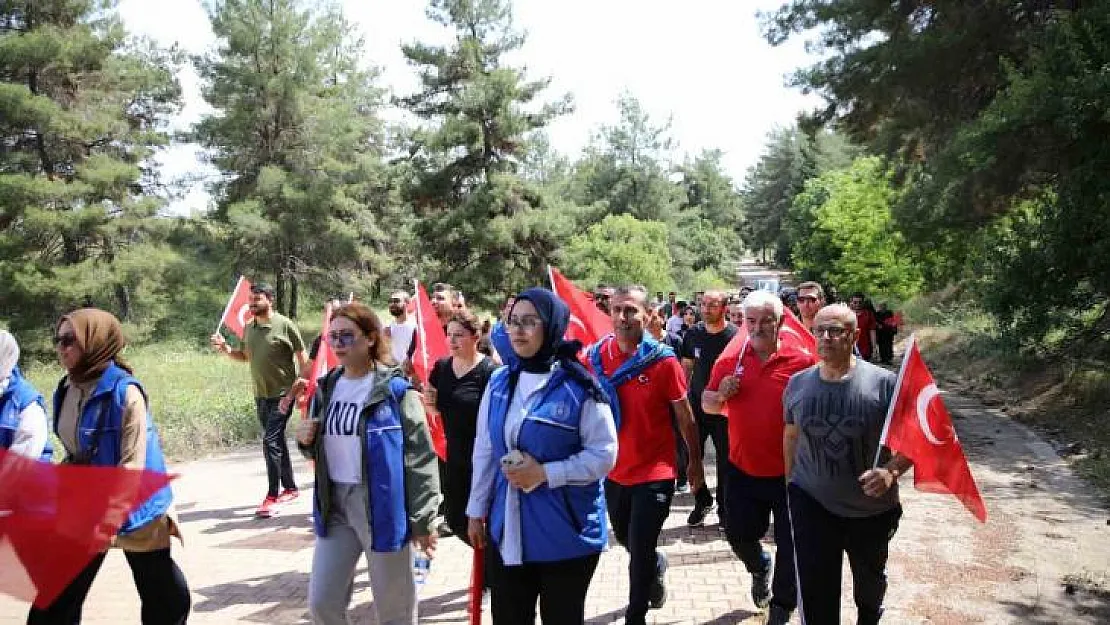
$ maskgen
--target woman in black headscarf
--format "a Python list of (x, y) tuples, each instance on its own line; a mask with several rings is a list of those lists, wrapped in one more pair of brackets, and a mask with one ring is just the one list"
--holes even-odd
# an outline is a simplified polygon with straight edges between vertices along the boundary
[(617, 461), (617, 436), (612, 414), (597, 380), (575, 359), (581, 344), (563, 339), (571, 315), (565, 303), (547, 289), (531, 288), (518, 295), (506, 321), (516, 360), (494, 372), (480, 404), (473, 462), (474, 476), (467, 510), (469, 539), (476, 547), (491, 543), (486, 565), (494, 623), (534, 624), (538, 597), (541, 622), (561, 625), (583, 623), (586, 592), (608, 538), (602, 481)]

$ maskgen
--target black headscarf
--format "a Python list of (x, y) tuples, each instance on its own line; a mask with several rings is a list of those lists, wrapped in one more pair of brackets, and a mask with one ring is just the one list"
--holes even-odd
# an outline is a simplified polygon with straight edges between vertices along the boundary
[(516, 374), (522, 371), (533, 373), (546, 373), (557, 363), (572, 377), (584, 385), (589, 391), (592, 398), (600, 403), (608, 403), (606, 395), (600, 386), (595, 376), (586, 369), (577, 359), (577, 355), (582, 348), (582, 343), (576, 340), (566, 341), (564, 336), (570, 322), (570, 311), (566, 303), (550, 290), (536, 287), (525, 290), (517, 295), (509, 316), (521, 301), (528, 301), (533, 305), (543, 324), (543, 342), (539, 350), (533, 356), (526, 358), (518, 358), (518, 362), (513, 365), (513, 386), (515, 387)]

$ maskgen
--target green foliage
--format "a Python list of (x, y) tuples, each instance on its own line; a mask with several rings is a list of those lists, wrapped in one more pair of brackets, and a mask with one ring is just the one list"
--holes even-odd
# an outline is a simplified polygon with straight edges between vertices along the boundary
[(669, 291), (675, 286), (670, 273), (672, 264), (668, 248), (668, 231), (665, 223), (640, 220), (630, 215), (608, 215), (599, 223), (589, 227), (586, 232), (573, 237), (566, 247), (564, 267), (568, 274), (588, 285), (600, 284), (643, 284), (650, 291)]
[(156, 301), (168, 296), (162, 285), (163, 276), (181, 261), (163, 246), (166, 229), (155, 217), (163, 202), (151, 193), (159, 187), (148, 158), (170, 138), (163, 130), (166, 119), (180, 107), (180, 89), (173, 75), (180, 56), (147, 43), (128, 39), (111, 2), (52, 0), (37, 3), (0, 3), (0, 125), (0, 316), (8, 318), (13, 329), (28, 334), (52, 322), (61, 312), (83, 305), (97, 305), (116, 312), (123, 320), (154, 319), (165, 312)]
[(548, 262), (573, 230), (573, 210), (521, 175), (519, 164), (535, 153), (528, 144), (551, 119), (569, 110), (569, 97), (543, 104), (536, 103), (549, 80), (527, 81), (523, 70), (506, 65), (504, 56), (522, 47), (525, 38), (513, 29), (510, 4), (503, 0), (431, 0), (428, 17), (454, 32), (454, 42), (444, 47), (418, 43), (402, 45), (403, 54), (419, 72), (422, 90), (399, 101), (425, 124), (411, 134), (409, 172), (413, 175), (404, 192), (417, 211), (413, 232), (424, 247), (425, 280), (433, 276), (461, 286), (480, 303), (492, 306), (505, 293), (526, 284), (542, 283)]
[(861, 291), (869, 295), (904, 300), (917, 293), (922, 285), (921, 274), (901, 236), (893, 227), (890, 210), (895, 194), (878, 158), (859, 158), (849, 169), (829, 172), (808, 182), (804, 191), (796, 197), (791, 211), (796, 214), (795, 221), (810, 223), (810, 228), (806, 237), (797, 241), (793, 251), (794, 265), (804, 277), (835, 285), (841, 293)]
[(393, 269), (388, 261), (392, 227), (401, 225), (389, 220), (390, 176), (381, 158), (382, 125), (376, 114), (383, 96), (374, 83), (378, 70), (360, 65), (364, 46), (338, 8), (310, 8), (297, 0), (225, 0), (209, 7), (213, 30), (220, 43), (215, 52), (194, 60), (205, 82), (204, 97), (215, 110), (198, 124), (193, 135), (209, 151), (212, 161), (224, 176), (212, 188), (217, 199), (216, 219), (226, 224), (228, 242), (238, 253), (238, 266), (255, 274), (275, 278), (279, 308), (295, 315), (298, 283), (308, 278), (327, 290), (349, 285), (353, 273), (369, 283)]

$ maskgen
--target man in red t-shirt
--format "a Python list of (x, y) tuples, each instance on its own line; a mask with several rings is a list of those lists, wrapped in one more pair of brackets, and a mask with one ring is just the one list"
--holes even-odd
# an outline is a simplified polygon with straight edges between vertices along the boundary
[(877, 321), (874, 313), (866, 303), (866, 298), (862, 292), (855, 292), (850, 298), (849, 305), (856, 315), (857, 319), (858, 338), (856, 344), (859, 354), (864, 359), (871, 362), (877, 341)]
[(644, 331), (648, 310), (648, 292), (643, 286), (617, 288), (610, 303), (615, 334), (603, 339), (589, 350), (591, 366), (609, 395), (618, 427), (618, 458), (604, 486), (610, 520), (616, 538), (630, 553), (630, 591), (624, 622), (630, 625), (644, 625), (648, 609), (660, 608), (666, 601), (665, 573), (667, 566), (665, 557), (657, 549), (660, 532), (669, 514), (677, 473), (672, 411), (689, 450), (688, 480), (696, 491), (704, 482), (700, 443), (688, 399), (685, 373), (672, 349), (655, 341)]
[[(751, 594), (756, 605), (761, 608), (771, 604), (767, 624), (786, 625), (797, 604), (792, 540), (787, 507), (783, 439), (784, 428), (783, 394), (791, 376), (817, 363), (814, 356), (791, 344), (781, 343), (778, 338), (783, 321), (783, 306), (780, 299), (765, 291), (755, 291), (744, 300), (744, 320), (749, 338), (738, 354), (718, 359), (702, 397), (702, 406), (706, 413), (723, 414), (728, 421), (729, 459), (726, 503), (729, 507), (729, 523), (725, 531), (730, 545), (753, 578)], [(760, 540), (767, 531), (772, 515), (774, 519), (774, 537), (778, 549), (773, 570), (773, 595), (771, 582), (772, 558), (762, 548)]]

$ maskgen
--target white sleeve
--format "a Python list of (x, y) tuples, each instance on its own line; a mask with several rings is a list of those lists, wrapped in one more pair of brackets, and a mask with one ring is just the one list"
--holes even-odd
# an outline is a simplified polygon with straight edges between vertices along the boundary
[(49, 439), (49, 432), (46, 414), (43, 408), (37, 403), (32, 403), (23, 410), (20, 416), (20, 422), (14, 434), (14, 439), (9, 451), (30, 458), (39, 459)]
[(473, 471), (470, 495), (465, 514), (470, 518), (487, 518), (493, 493), (496, 463), (493, 457), (493, 452), (489, 429), (489, 406), (491, 386), (487, 384), (480, 403), (477, 419), (475, 443), (472, 458)]
[(564, 460), (545, 463), (544, 467), (549, 488), (557, 488), (569, 485), (574, 486), (583, 486), (604, 478), (615, 465), (618, 451), (617, 434), (611, 409), (608, 404), (600, 404), (589, 398), (583, 406), (579, 427), (579, 434), (583, 447), (581, 451)]

